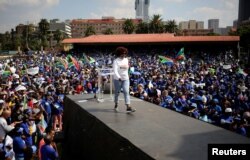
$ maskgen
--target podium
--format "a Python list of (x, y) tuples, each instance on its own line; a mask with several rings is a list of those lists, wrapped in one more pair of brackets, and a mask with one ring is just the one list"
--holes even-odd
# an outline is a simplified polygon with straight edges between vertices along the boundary
[[(97, 101), (100, 102), (104, 102), (106, 99), (113, 100), (113, 77), (114, 73), (113, 68), (99, 68), (97, 69), (98, 71), (98, 88)], [(107, 89), (107, 83), (108, 85), (107, 81), (108, 83), (109, 81), (109, 91), (110, 89), (109, 96), (110, 94), (109, 98), (104, 98), (103, 93), (104, 95), (104, 90)], [(107, 79), (105, 83), (104, 78), (105, 76)]]

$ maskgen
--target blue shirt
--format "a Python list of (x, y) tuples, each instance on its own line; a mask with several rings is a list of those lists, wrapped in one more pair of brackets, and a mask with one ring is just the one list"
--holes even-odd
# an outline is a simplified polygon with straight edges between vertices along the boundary
[(22, 136), (16, 136), (18, 137), (14, 137), (13, 142), (13, 149), (17, 157), (22, 158), (20, 157), (24, 157), (24, 150), (26, 147), (24, 140), (20, 137)]
[(58, 158), (58, 154), (56, 150), (50, 145), (43, 145), (41, 148), (41, 156), (42, 160), (56, 160), (54, 159)]
[(45, 111), (49, 114), (51, 113), (51, 106), (50, 102), (44, 99), (42, 101), (42, 105)]
[(32, 146), (33, 143), (32, 138), (32, 137), (29, 132), (29, 126), (27, 122), (23, 123), (22, 122), (21, 126), (23, 129), (23, 133), (25, 136), (26, 137), (25, 142), (27, 146)]

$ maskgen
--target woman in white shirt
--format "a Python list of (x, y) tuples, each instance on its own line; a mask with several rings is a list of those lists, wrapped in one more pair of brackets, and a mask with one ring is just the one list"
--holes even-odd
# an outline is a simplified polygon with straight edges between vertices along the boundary
[(128, 50), (124, 47), (118, 47), (115, 52), (115, 56), (116, 56), (115, 60), (113, 62), (114, 78), (115, 96), (114, 100), (115, 104), (115, 111), (118, 111), (118, 97), (122, 87), (123, 91), (125, 101), (125, 104), (127, 108), (127, 113), (134, 112), (135, 112), (135, 109), (130, 106), (130, 99), (129, 88), (130, 84), (128, 72), (129, 67), (128, 58), (126, 57), (128, 53)]

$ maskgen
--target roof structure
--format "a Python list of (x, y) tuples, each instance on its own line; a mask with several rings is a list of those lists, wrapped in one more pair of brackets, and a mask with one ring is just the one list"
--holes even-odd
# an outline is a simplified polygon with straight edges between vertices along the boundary
[(174, 36), (174, 34), (122, 34), (118, 35), (93, 35), (88, 37), (80, 38), (76, 38), (64, 39), (62, 43), (67, 44), (100, 44), (119, 43), (171, 43), (192, 42), (237, 42), (241, 39), (240, 38), (239, 36)]

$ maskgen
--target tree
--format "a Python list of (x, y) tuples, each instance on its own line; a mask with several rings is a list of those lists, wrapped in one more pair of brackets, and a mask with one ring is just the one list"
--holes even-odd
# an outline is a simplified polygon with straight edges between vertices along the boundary
[(149, 31), (149, 24), (145, 22), (141, 22), (137, 25), (136, 29), (136, 33), (139, 34), (144, 33), (148, 33)]
[(249, 39), (250, 35), (250, 26), (240, 26), (237, 31), (237, 32), (240, 37), (240, 45), (248, 54), (248, 68), (250, 65), (250, 37)]
[(150, 34), (151, 33), (163, 33), (164, 31), (164, 27), (161, 16), (159, 15), (153, 15), (153, 17), (150, 22), (149, 25)]
[(59, 43), (63, 40), (64, 36), (63, 32), (58, 29), (57, 29), (54, 34), (54, 38), (57, 42), (58, 43)]
[(13, 46), (16, 50), (17, 48), (22, 46), (22, 40), (20, 35), (16, 35), (14, 41)]
[(107, 28), (103, 33), (103, 34), (108, 35), (114, 34), (113, 33), (113, 32), (111, 28)]
[(39, 29), (41, 34), (46, 36), (48, 34), (49, 26), (49, 21), (48, 23), (47, 19), (41, 19), (41, 21), (39, 23)]
[(165, 26), (165, 31), (169, 33), (177, 33), (178, 31), (178, 27), (175, 20), (168, 20), (166, 25)]
[(95, 30), (93, 26), (88, 26), (84, 33), (85, 35), (85, 37), (92, 36), (90, 35), (95, 35), (96, 34)]
[(134, 32), (135, 28), (135, 26), (132, 20), (133, 19), (126, 19), (123, 25), (123, 30), (125, 34), (132, 34)]
[(47, 38), (49, 27), (49, 21), (48, 23), (47, 19), (41, 19), (41, 21), (39, 23), (39, 28), (41, 44), (43, 47), (47, 47), (48, 46), (48, 42)]
[(4, 35), (3, 33), (2, 42), (2, 49), (5, 50), (11, 50), (12, 49), (11, 36), (11, 35), (7, 30)]
[(241, 46), (245, 47), (249, 49), (250, 47), (250, 38), (249, 40), (250, 34), (250, 26), (242, 26), (240, 27), (239, 27), (237, 31), (240, 36), (240, 40)]

